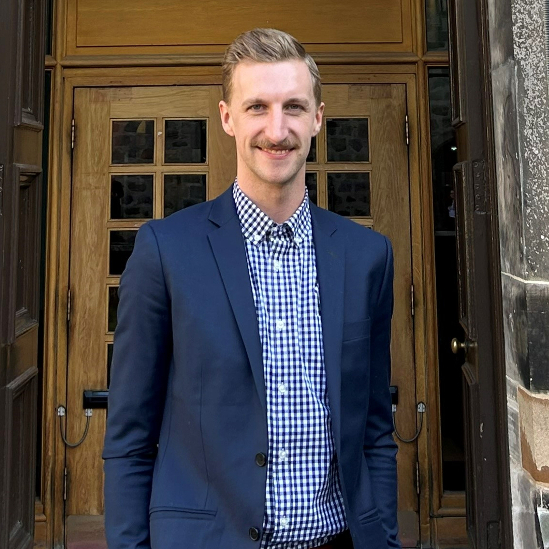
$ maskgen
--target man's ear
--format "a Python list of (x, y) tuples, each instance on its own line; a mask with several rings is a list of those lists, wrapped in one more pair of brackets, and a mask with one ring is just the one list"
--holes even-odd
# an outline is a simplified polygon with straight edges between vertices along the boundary
[(234, 132), (232, 124), (232, 118), (229, 111), (229, 106), (226, 102), (222, 100), (219, 104), (219, 108), (220, 112), (222, 126), (225, 132), (230, 136), (234, 137)]
[(316, 136), (319, 132), (321, 128), (322, 124), (324, 108), (325, 108), (325, 103), (321, 102), (317, 109), (316, 113), (315, 114), (315, 124), (313, 132), (313, 136)]

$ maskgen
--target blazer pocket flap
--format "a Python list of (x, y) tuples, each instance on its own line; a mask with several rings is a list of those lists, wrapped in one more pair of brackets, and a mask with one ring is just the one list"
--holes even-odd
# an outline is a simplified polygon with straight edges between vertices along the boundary
[(216, 512), (211, 510), (165, 507), (155, 507), (150, 510), (150, 519), (152, 520), (158, 518), (166, 519), (167, 518), (173, 518), (180, 519), (185, 518), (201, 520), (208, 519), (212, 519), (216, 516)]
[(370, 318), (362, 320), (351, 322), (347, 322), (343, 324), (343, 341), (348, 341), (356, 339), (366, 338), (370, 336)]

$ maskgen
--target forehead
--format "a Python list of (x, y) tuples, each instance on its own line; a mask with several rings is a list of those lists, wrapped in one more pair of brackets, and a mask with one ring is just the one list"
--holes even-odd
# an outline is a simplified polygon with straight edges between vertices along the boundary
[(303, 96), (309, 98), (313, 98), (313, 84), (312, 77), (305, 62), (300, 60), (287, 60), (288, 61), (262, 63), (246, 61), (236, 65), (233, 75), (233, 98), (237, 101), (243, 101), (250, 97), (278, 98)]

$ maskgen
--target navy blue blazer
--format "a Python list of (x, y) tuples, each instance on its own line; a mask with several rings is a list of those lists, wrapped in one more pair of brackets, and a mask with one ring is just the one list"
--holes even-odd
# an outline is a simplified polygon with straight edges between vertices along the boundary
[[(104, 452), (106, 533), (110, 549), (252, 549), (260, 547), (248, 534), (251, 527), (261, 530), (265, 504), (266, 468), (255, 464), (256, 453), (269, 453), (262, 353), (242, 233), (230, 189), (216, 199), (146, 224), (138, 231), (134, 249), (120, 282), (120, 300), (111, 374), (108, 418)], [(355, 549), (381, 549), (401, 547), (397, 538), (396, 446), (392, 434), (391, 400), (389, 391), (393, 269), (392, 251), (388, 240), (380, 234), (311, 204), (312, 221), (320, 291), (326, 374), (333, 429), (347, 520)]]

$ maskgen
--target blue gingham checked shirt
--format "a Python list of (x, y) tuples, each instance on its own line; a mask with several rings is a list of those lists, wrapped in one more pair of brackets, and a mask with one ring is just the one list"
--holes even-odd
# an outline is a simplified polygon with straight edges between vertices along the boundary
[(263, 352), (269, 443), (267, 467), (266, 504), (261, 549), (307, 549), (325, 544), (346, 528), (346, 523), (332, 432), (325, 373), (319, 292), (308, 193), (296, 212), (284, 224), (278, 225), (256, 206), (241, 190), (235, 180), (233, 194), (245, 241), (248, 265)]

